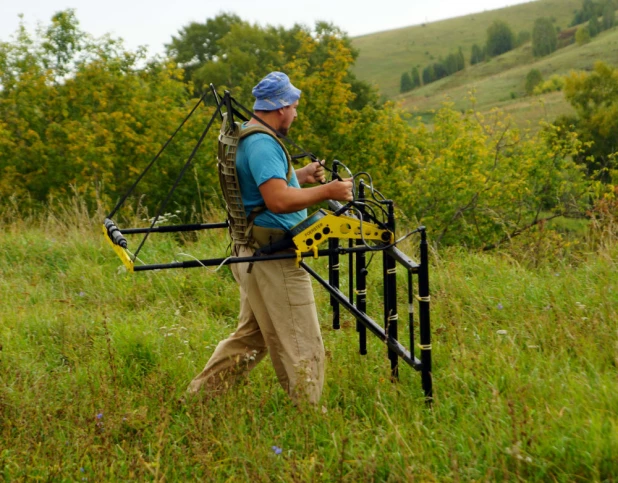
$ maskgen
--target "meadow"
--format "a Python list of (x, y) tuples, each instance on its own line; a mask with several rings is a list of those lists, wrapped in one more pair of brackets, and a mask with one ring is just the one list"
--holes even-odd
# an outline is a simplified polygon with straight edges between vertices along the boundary
[[(179, 270), (128, 274), (101, 235), (102, 212), (91, 213), (78, 201), (52, 207), (42, 214), (24, 216), (5, 202), (0, 214), (0, 479), (8, 481), (616, 481), (618, 445), (618, 293), (616, 227), (615, 217), (600, 224), (579, 226), (568, 242), (558, 244), (551, 230), (541, 229), (499, 251), (479, 252), (456, 248), (434, 248), (431, 253), (432, 312), (435, 398), (430, 408), (425, 404), (418, 374), (402, 365), (399, 383), (391, 383), (384, 345), (369, 337), (369, 354), (360, 357), (353, 318), (344, 315), (341, 331), (331, 329), (328, 296), (318, 285), (315, 289), (328, 359), (325, 391), (319, 408), (294, 407), (278, 384), (270, 363), (266, 359), (243, 385), (216, 399), (181, 400), (188, 382), (202, 368), (218, 341), (234, 330), (238, 305), (236, 286), (228, 268)], [(223, 256), (229, 241), (224, 231), (188, 236), (152, 235), (139, 256), (147, 263)], [(380, 314), (379, 261), (377, 256), (370, 271), (375, 279), (369, 298), (369, 313)], [(414, 239), (401, 248), (410, 255), (416, 255)], [(143, 214), (122, 223), (144, 225)], [(222, 216), (213, 211), (206, 221), (221, 221)], [(324, 274), (324, 260), (310, 262)]]
[[(613, 66), (618, 65), (618, 31), (614, 28), (602, 33), (585, 45), (570, 44), (545, 57), (534, 58), (530, 41), (506, 53), (475, 65), (470, 65), (471, 45), (485, 46), (486, 30), (496, 20), (507, 22), (516, 36), (521, 31), (531, 32), (536, 19), (543, 17), (551, 18), (559, 29), (566, 29), (572, 20), (574, 11), (581, 8), (581, 0), (538, 0), (505, 8), (353, 38), (353, 46), (359, 49), (359, 56), (354, 69), (359, 78), (376, 85), (384, 97), (394, 100), (404, 109), (431, 124), (435, 113), (444, 102), (453, 102), (455, 108), (462, 111), (472, 109), (486, 113), (497, 107), (510, 115), (514, 125), (538, 129), (539, 121), (553, 122), (560, 115), (572, 115), (575, 111), (560, 92), (528, 96), (525, 91), (526, 76), (531, 69), (539, 69), (545, 80), (554, 75), (564, 76), (575, 70), (590, 71), (598, 60)], [(403, 94), (399, 92), (401, 74), (416, 66), (419, 70), (457, 51), (461, 47), (466, 60), (466, 69)]]
[(537, 0), (521, 4), (494, 10), (481, 12), (455, 18), (360, 36), (352, 39), (352, 45), (360, 51), (354, 70), (360, 79), (376, 83), (382, 93), (391, 98), (398, 94), (401, 74), (417, 66), (422, 70), (425, 66), (462, 48), (468, 65), (472, 46), (476, 44), (482, 47), (487, 39), (486, 29), (496, 20), (507, 22), (516, 36), (522, 31), (532, 32), (535, 19), (542, 17), (549, 17), (555, 19), (555, 24), (562, 29), (567, 28), (573, 17), (574, 11), (582, 7), (582, 0)]

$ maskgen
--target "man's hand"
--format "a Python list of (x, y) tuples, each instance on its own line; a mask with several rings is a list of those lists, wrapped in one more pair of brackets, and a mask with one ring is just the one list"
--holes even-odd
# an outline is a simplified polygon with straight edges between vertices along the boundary
[(324, 160), (317, 162), (312, 162), (302, 168), (298, 169), (296, 173), (300, 185), (307, 183), (312, 184), (318, 183), (322, 183), (322, 184), (326, 182), (324, 166)]
[(352, 178), (347, 178), (340, 181), (336, 180), (331, 182), (327, 185), (330, 190), (330, 194), (329, 199), (340, 201), (353, 201), (353, 187)]

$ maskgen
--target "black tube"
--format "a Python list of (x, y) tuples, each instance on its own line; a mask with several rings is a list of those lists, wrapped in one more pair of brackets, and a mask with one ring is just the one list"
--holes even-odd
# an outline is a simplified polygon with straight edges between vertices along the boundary
[(408, 270), (407, 272), (408, 284), (408, 320), (409, 330), (410, 350), (413, 355), (415, 352), (414, 321), (414, 311), (413, 280), (412, 271)]
[[(339, 246), (339, 239), (335, 238), (330, 238), (328, 241), (329, 250), (331, 253), (329, 256), (329, 283), (332, 287), (339, 288), (340, 278), (340, 262), (337, 250)], [(334, 330), (340, 329), (340, 310), (338, 301), (332, 294), (329, 301), (332, 308), (332, 326)], [(337, 165), (334, 163), (332, 170), (332, 179), (334, 180), (338, 178), (337, 169)]]
[(341, 305), (345, 308), (355, 317), (359, 320), (375, 335), (386, 344), (389, 349), (390, 349), (409, 365), (416, 370), (420, 370), (421, 362), (413, 357), (407, 349), (400, 344), (397, 340), (390, 338), (378, 324), (364, 313), (360, 312), (356, 306), (352, 303), (349, 300), (341, 291), (330, 286), (327, 281), (323, 279), (310, 267), (305, 263), (301, 261), (300, 266), (308, 272), (312, 276), (330, 293), (335, 296)]
[[(398, 340), (398, 323), (397, 300), (397, 291), (396, 260), (384, 252), (383, 256), (383, 260), (385, 276), (385, 328), (390, 339)], [(391, 376), (394, 380), (398, 379), (398, 358), (396, 353), (389, 349), (387, 354), (391, 364)], [(395, 234), (395, 224), (394, 207), (392, 201), (388, 203), (388, 220), (387, 225), (389, 230)]]
[(432, 387), (432, 370), (431, 347), (430, 320), (430, 298), (428, 260), (428, 247), (426, 235), (424, 228), (421, 232), (420, 257), (419, 284), (419, 316), (421, 359), (422, 364), (421, 373), (422, 385), (427, 402), (431, 402), (433, 394)]
[[(366, 264), (366, 252), (358, 252), (356, 255), (356, 305), (359, 311), (363, 313), (367, 313), (367, 292), (366, 277), (367, 273)], [(367, 354), (367, 329), (357, 317), (356, 322), (356, 327), (359, 337), (359, 352), (362, 356)], [(361, 180), (359, 187), (359, 199), (364, 199), (365, 193), (364, 184)], [(356, 244), (358, 247), (364, 245), (362, 241), (357, 239)], [(360, 207), (361, 216), (365, 216), (365, 208)]]
[(151, 232), (157, 232), (164, 233), (175, 232), (196, 231), (209, 229), (228, 228), (228, 222), (220, 222), (222, 223), (198, 224), (176, 225), (171, 225), (155, 227), (151, 229), (149, 228), (129, 228), (121, 230), (122, 234), (137, 234)]

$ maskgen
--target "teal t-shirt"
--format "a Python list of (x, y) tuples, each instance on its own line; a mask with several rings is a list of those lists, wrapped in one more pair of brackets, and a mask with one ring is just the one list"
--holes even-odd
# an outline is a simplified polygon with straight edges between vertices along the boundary
[[(275, 178), (287, 180), (288, 166), (286, 155), (276, 140), (266, 133), (255, 133), (240, 141), (236, 158), (236, 165), (243, 203), (248, 217), (252, 209), (258, 206), (265, 205), (263, 198), (259, 190), (259, 186), (269, 180)], [(254, 224), (262, 227), (283, 229), (288, 230), (307, 217), (307, 210), (302, 210), (297, 212), (284, 214), (276, 214), (267, 210), (258, 215), (254, 220)], [(287, 186), (300, 188), (295, 172)]]

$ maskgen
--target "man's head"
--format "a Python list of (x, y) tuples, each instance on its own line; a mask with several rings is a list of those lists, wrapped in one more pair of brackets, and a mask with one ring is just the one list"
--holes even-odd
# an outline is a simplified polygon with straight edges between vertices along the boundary
[(253, 108), (254, 111), (260, 113), (260, 118), (269, 117), (271, 122), (276, 121), (273, 126), (284, 135), (287, 135), (288, 130), (296, 116), (296, 108), (301, 95), (301, 91), (292, 85), (287, 75), (281, 72), (274, 71), (270, 73), (266, 76), (253, 88), (252, 92), (256, 99)]

